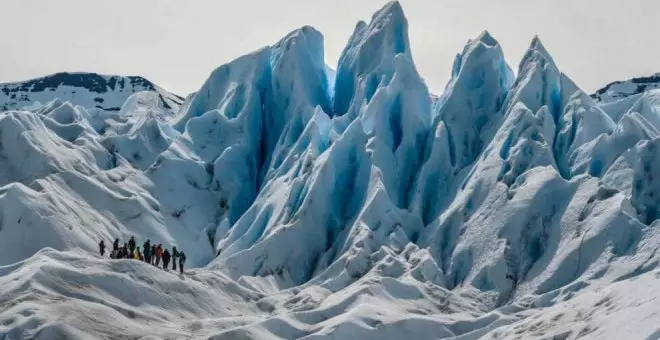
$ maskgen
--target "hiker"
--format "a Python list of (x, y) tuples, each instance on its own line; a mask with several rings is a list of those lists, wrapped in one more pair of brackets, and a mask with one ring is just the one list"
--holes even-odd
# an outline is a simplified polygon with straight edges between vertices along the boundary
[(162, 257), (163, 253), (162, 245), (160, 244), (159, 243), (157, 247), (156, 262), (156, 266), (158, 266), (160, 265), (160, 261)]
[(170, 259), (170, 254), (168, 250), (166, 249), (165, 249), (162, 255), (163, 263), (163, 269), (167, 270), (168, 268), (169, 263)]
[(136, 247), (136, 243), (134, 238), (132, 235), (128, 243), (128, 248), (130, 252), (130, 254), (134, 254), (133, 253)]
[(143, 261), (151, 263), (150, 262), (150, 257), (151, 249), (150, 240), (147, 240), (143, 245), (143, 253), (142, 253), (144, 258)]
[(128, 251), (128, 243), (124, 243), (124, 245), (122, 249), (122, 254), (121, 258), (130, 258), (130, 255)]
[(99, 249), (101, 257), (105, 256), (104, 255), (105, 247), (104, 240), (101, 240), (99, 244)]
[(119, 240), (120, 239), (116, 238), (113, 244), (113, 251), (118, 252), (119, 250)]
[(173, 246), (172, 257), (172, 268), (175, 272), (177, 269), (177, 258), (179, 257), (179, 253), (177, 250), (176, 246)]
[(186, 256), (184, 252), (182, 251), (180, 251), (179, 254), (179, 265), (180, 273), (183, 274), (184, 266), (184, 264), (186, 260)]
[(156, 258), (157, 248), (155, 244), (151, 246), (150, 261), (150, 262), (152, 265), (156, 265)]

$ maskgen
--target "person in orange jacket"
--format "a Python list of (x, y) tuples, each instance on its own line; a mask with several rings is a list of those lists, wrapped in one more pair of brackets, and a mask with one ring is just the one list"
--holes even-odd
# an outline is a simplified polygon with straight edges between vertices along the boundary
[(163, 253), (163, 249), (161, 244), (158, 244), (157, 248), (156, 249), (156, 266), (158, 266), (160, 265), (160, 261), (162, 257)]

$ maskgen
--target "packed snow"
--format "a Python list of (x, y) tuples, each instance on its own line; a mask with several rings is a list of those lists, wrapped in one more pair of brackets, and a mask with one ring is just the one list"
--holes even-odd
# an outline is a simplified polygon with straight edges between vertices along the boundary
[[(327, 66), (322, 34), (308, 25), (292, 32), (279, 41), (214, 69), (201, 88), (183, 99), (141, 78), (63, 73), (20, 83), (0, 84), (0, 316), (0, 339), (515, 339), (660, 339), (660, 253), (660, 178), (660, 90), (651, 85), (629, 87), (642, 81), (616, 82), (590, 97), (564, 73), (537, 36), (514, 72), (497, 40), (486, 31), (468, 42), (457, 55), (444, 93), (432, 95), (416, 69), (408, 38), (408, 23), (399, 2), (391, 2), (375, 13), (369, 22), (358, 22), (336, 66)], [(127, 241), (131, 237), (185, 250), (188, 258), (184, 274), (135, 260), (101, 257), (98, 242)]]

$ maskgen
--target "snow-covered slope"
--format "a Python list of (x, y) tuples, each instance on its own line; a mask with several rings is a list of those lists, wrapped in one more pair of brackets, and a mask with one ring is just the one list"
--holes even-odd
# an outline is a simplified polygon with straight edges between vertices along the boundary
[(159, 94), (159, 99), (167, 109), (177, 110), (184, 99), (157, 86), (148, 80), (141, 77), (131, 76), (126, 77), (102, 75), (91, 73), (67, 73), (63, 72), (21, 82), (0, 84), (0, 109), (7, 110), (21, 109), (26, 106), (33, 106), (37, 104), (44, 104), (56, 98), (65, 101), (88, 108), (97, 108), (112, 111), (118, 111), (131, 94), (141, 91), (152, 91)]
[(646, 77), (639, 77), (624, 81), (616, 81), (605, 86), (594, 93), (591, 97), (603, 102), (610, 102), (618, 100), (654, 89), (660, 88), (660, 73)]
[[(652, 339), (660, 337), (654, 299), (658, 298), (660, 186), (655, 174), (660, 167), (660, 90), (652, 90), (615, 100), (587, 96), (561, 69), (537, 37), (533, 38), (514, 75), (497, 40), (486, 31), (467, 43), (455, 60), (451, 78), (441, 96), (432, 96), (415, 67), (407, 33), (408, 24), (400, 4), (392, 1), (376, 13), (369, 22), (358, 22), (335, 68), (325, 65), (323, 35), (310, 26), (295, 30), (281, 40), (215, 69), (200, 89), (175, 106), (158, 87), (127, 89), (119, 109), (94, 107), (53, 91), (53, 95), (0, 114), (0, 307), (0, 334), (8, 338), (81, 338), (346, 339), (424, 339), (611, 338)], [(183, 249), (188, 254), (188, 273), (181, 275), (135, 261), (102, 259), (96, 253), (98, 241), (133, 237)]]

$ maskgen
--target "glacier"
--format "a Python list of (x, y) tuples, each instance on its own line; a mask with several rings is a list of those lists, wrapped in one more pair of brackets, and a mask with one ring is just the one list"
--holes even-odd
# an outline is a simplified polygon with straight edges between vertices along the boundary
[[(509, 66), (499, 42), (487, 31), (468, 41), (455, 58), (450, 78), (442, 94), (432, 95), (415, 66), (405, 13), (399, 2), (389, 2), (368, 21), (357, 23), (335, 67), (326, 64), (323, 35), (309, 25), (291, 32), (277, 42), (216, 68), (197, 91), (182, 98), (142, 78), (64, 72), (23, 82), (0, 84), (0, 285), (0, 336), (4, 339), (72, 339), (115, 338), (164, 339), (575, 339), (660, 339), (657, 299), (660, 291), (660, 180), (655, 174), (660, 165), (660, 80), (657, 75), (612, 83), (590, 96), (565, 74), (537, 36), (533, 38), (517, 69)], [(101, 258), (97, 242), (133, 237), (185, 250), (189, 269), (182, 275), (137, 261)]]

